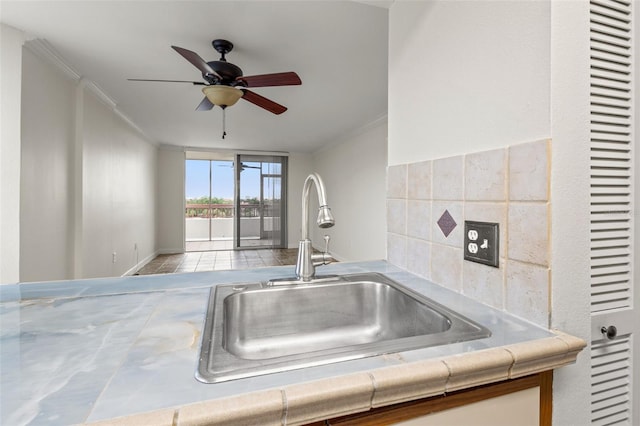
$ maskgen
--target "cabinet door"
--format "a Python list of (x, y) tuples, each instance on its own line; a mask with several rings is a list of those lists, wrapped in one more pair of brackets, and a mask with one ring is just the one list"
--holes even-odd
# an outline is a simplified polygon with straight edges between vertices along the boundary
[(484, 426), (511, 426), (515, 425), (524, 426), (539, 426), (540, 388), (536, 387), (466, 405), (396, 423), (397, 426), (456, 426), (465, 425)]
[[(590, 16), (590, 135), (591, 207), (590, 211), (591, 295), (591, 420), (593, 425), (626, 424), (640, 424), (640, 404), (639, 389), (633, 389), (640, 381), (638, 373), (633, 374), (632, 365), (640, 359), (638, 338), (634, 336), (640, 326), (637, 304), (640, 282), (633, 267), (634, 257), (634, 230), (639, 236), (637, 206), (639, 190), (634, 188), (640, 181), (637, 171), (638, 150), (637, 125), (634, 121), (634, 109), (638, 110), (638, 80), (637, 53), (638, 9), (638, 1), (592, 0), (588, 4)], [(631, 401), (635, 395), (636, 407)], [(602, 329), (610, 332), (603, 335)]]
[(375, 408), (365, 412), (351, 414), (312, 424), (307, 426), (386, 426), (391, 425), (414, 426), (427, 426), (431, 425), (446, 426), (488, 425), (493, 426), (509, 425), (528, 426), (551, 426), (553, 370), (524, 377), (452, 392), (442, 395)]

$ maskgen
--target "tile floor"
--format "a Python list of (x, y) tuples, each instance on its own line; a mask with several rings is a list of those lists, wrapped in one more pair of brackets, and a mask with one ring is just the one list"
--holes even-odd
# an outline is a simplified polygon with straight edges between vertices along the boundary
[[(216, 239), (209, 241), (186, 241), (185, 246), (185, 252), (221, 250), (234, 250), (234, 239)], [(241, 239), (241, 247), (246, 248), (256, 248), (257, 246), (268, 247), (272, 247), (276, 245), (273, 240), (265, 239), (247, 239)]]
[(145, 275), (219, 270), (242, 269), (270, 266), (295, 265), (297, 257), (297, 249), (257, 249), (253, 250), (231, 250), (192, 252), (180, 254), (169, 254), (159, 255), (140, 269), (136, 274)]

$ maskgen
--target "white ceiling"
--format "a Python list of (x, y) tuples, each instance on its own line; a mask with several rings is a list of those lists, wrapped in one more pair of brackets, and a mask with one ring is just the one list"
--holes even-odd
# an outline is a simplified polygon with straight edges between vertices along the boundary
[[(311, 152), (384, 116), (387, 110), (387, 80), (388, 8), (393, 0), (371, 1), (1, 1), (0, 21), (24, 31), (31, 38), (45, 39), (65, 61), (82, 76), (94, 82), (116, 103), (118, 109), (156, 143), (180, 146), (301, 152)], [(302, 86), (255, 88), (256, 92), (288, 107), (284, 114), (276, 116), (243, 100), (227, 109), (226, 120), (227, 138), (222, 140), (222, 112), (220, 108), (198, 113), (195, 108), (203, 97), (200, 86), (177, 83), (128, 82), (127, 78), (201, 80), (200, 72), (169, 47), (176, 45), (196, 52), (207, 61), (219, 59), (210, 42), (217, 37), (234, 42), (234, 50), (226, 56), (229, 61), (241, 67), (245, 75), (290, 71), (296, 71), (302, 79)]]

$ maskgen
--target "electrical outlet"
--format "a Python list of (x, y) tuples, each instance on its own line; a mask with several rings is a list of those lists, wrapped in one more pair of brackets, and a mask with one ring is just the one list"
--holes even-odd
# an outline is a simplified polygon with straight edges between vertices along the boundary
[(114, 251), (112, 254), (112, 263), (116, 263), (117, 259), (117, 253)]
[(495, 267), (499, 267), (499, 223), (493, 223), (469, 221), (465, 221), (464, 248), (464, 259), (467, 260)]

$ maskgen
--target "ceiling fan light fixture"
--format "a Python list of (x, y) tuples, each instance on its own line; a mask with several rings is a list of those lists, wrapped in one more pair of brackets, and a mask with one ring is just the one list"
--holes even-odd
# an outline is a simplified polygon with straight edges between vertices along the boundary
[(212, 104), (217, 105), (223, 107), (231, 106), (235, 104), (243, 95), (242, 90), (233, 87), (222, 85), (211, 85), (203, 88), (202, 90), (205, 95)]

